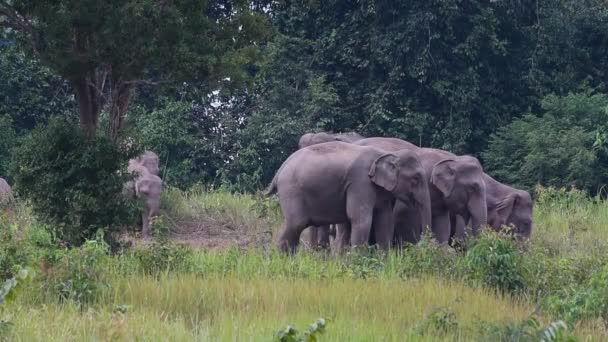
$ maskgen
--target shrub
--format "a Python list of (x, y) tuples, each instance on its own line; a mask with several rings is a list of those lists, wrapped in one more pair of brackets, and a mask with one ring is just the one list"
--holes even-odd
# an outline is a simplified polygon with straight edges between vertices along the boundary
[(431, 334), (443, 336), (455, 332), (459, 326), (456, 316), (452, 309), (449, 307), (440, 306), (432, 308), (430, 312), (425, 317), (421, 323), (417, 326), (416, 330), (422, 335)]
[(98, 229), (113, 231), (122, 224), (133, 221), (136, 205), (121, 194), (124, 183), (131, 177), (126, 171), (127, 161), (136, 151), (120, 147), (104, 137), (97, 137), (91, 140), (84, 137), (77, 125), (64, 119), (51, 119), (47, 127), (38, 127), (27, 136), (16, 150), (11, 170), (15, 183), (15, 188), (19, 195), (30, 201), (34, 212), (42, 221), (50, 224), (59, 238), (77, 246), (86, 239), (92, 238)]
[(5, 280), (15, 276), (19, 268), (27, 266), (31, 261), (30, 251), (27, 245), (27, 241), (25, 241), (16, 237), (17, 229), (16, 225), (0, 221), (0, 280)]
[(606, 326), (608, 323), (608, 265), (605, 265), (600, 271), (593, 273), (588, 281), (574, 284), (554, 295), (547, 297), (544, 303), (547, 309), (554, 314), (559, 315), (568, 321), (573, 323), (586, 318), (601, 318)]
[(400, 267), (400, 277), (404, 279), (410, 277), (414, 277), (420, 275), (429, 275), (427, 274), (440, 275), (449, 272), (451, 276), (455, 275), (454, 269), (456, 259), (454, 254), (449, 252), (449, 249), (440, 247), (430, 232), (427, 231), (423, 233), (421, 240), (417, 244), (409, 246), (404, 252), (402, 256), (403, 260)]
[(275, 340), (279, 342), (312, 342), (320, 340), (320, 335), (324, 334), (326, 330), (326, 323), (325, 319), (321, 318), (311, 324), (303, 334), (302, 336), (296, 328), (290, 325), (283, 329), (275, 332)]
[(526, 266), (524, 262), (522, 254), (519, 252), (515, 243), (511, 237), (501, 233), (497, 234), (494, 232), (485, 230), (472, 244), (472, 247), (467, 251), (464, 262), (467, 270), (468, 277), (473, 280), (486, 286), (494, 287), (504, 292), (508, 292), (513, 293), (522, 291), (525, 286)]
[(173, 244), (165, 240), (166, 241), (156, 242), (152, 245), (147, 247), (136, 249), (134, 252), (135, 257), (139, 260), (141, 266), (145, 273), (155, 275), (161, 272), (180, 271), (191, 271), (193, 268), (192, 259), (193, 261), (193, 253), (192, 249), (185, 246)]
[(526, 319), (521, 321), (501, 322), (496, 323), (492, 322), (481, 322), (480, 326), (480, 340), (489, 341), (508, 341), (535, 342), (539, 341), (544, 342), (574, 342), (579, 340), (569, 333), (567, 325), (562, 321), (555, 321), (551, 323), (546, 327), (542, 327), (536, 316), (532, 315)]
[(365, 279), (375, 277), (382, 271), (384, 267), (383, 256), (379, 250), (374, 246), (370, 246), (366, 248), (364, 247), (351, 250), (347, 254), (343, 263), (341, 264), (342, 272), (347, 274), (354, 279)]
[(103, 271), (109, 259), (109, 247), (103, 240), (102, 236), (99, 234), (97, 240), (87, 240), (81, 247), (68, 250), (61, 254), (53, 254), (54, 260), (48, 260), (50, 265), (49, 269), (43, 270), (45, 279), (43, 284), (46, 291), (56, 296), (61, 300), (72, 300), (79, 303), (88, 303), (94, 301), (102, 290), (110, 286), (103, 277)]

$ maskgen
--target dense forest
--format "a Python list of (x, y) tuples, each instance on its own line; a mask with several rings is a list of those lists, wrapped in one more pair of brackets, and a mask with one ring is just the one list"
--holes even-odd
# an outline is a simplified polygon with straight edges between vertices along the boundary
[(399, 137), (422, 146), (430, 146), (479, 157), (486, 171), (501, 181), (531, 190), (536, 184), (575, 187), (597, 194), (607, 182), (608, 150), (608, 6), (604, 0), (527, 0), (297, 1), (183, 1), (172, 5), (150, 1), (82, 1), (74, 2), (0, 1), (0, 175), (11, 177), (10, 161), (28, 154), (22, 144), (37, 125), (39, 130), (56, 117), (79, 123), (84, 135), (104, 136), (115, 142), (128, 136), (139, 146), (159, 153), (164, 181), (183, 189), (198, 183), (219, 185), (240, 191), (253, 191), (266, 185), (281, 162), (296, 148), (298, 136), (310, 131), (357, 132), (363, 135)]

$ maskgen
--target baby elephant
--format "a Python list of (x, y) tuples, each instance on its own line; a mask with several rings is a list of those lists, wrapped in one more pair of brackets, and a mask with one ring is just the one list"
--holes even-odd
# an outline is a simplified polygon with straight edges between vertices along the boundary
[[(327, 142), (303, 148), (292, 154), (281, 166), (265, 194), (278, 193), (284, 222), (277, 244), (282, 251), (293, 252), (297, 247), (301, 232), (309, 225), (319, 226), (336, 223), (347, 223), (350, 228), (350, 240), (352, 246), (366, 245), (373, 225), (376, 242), (383, 248), (388, 248), (393, 238), (393, 226), (392, 205), (395, 198), (409, 202), (429, 203), (429, 195), (427, 182), (423, 168), (415, 152), (403, 150), (390, 153), (371, 147), (358, 146), (342, 142)], [(424, 216), (430, 219), (430, 206), (426, 205)], [(344, 245), (347, 241), (337, 241), (339, 247)]]
[(153, 217), (157, 216), (160, 210), (160, 199), (162, 188), (162, 181), (158, 174), (159, 173), (158, 156), (153, 152), (147, 151), (141, 156), (129, 161), (128, 171), (135, 174), (135, 179), (131, 182), (125, 185), (125, 191), (139, 198), (144, 200), (144, 209), (142, 213), (142, 235), (146, 238), (150, 236), (150, 222)]

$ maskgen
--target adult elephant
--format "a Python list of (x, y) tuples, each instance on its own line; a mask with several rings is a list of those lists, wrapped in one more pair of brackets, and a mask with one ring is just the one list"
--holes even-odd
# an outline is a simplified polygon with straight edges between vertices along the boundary
[[(490, 176), (484, 173), (484, 181), (486, 185), (486, 204), (488, 215), (488, 225), (492, 227), (495, 231), (500, 231), (503, 226), (512, 226), (514, 234), (518, 241), (523, 241), (530, 238), (532, 230), (532, 220), (533, 202), (530, 194), (526, 191), (517, 189), (499, 182)], [(461, 239), (465, 237), (465, 222), (462, 217), (458, 217), (452, 221), (456, 221), (452, 234), (454, 239)]]
[[(298, 149), (322, 143), (334, 141), (340, 141), (350, 143), (363, 139), (364, 137), (355, 132), (333, 133), (323, 132), (318, 133), (306, 133), (299, 138)], [(309, 246), (313, 249), (327, 249), (330, 245), (330, 237), (335, 230), (336, 229), (331, 229), (330, 225), (324, 225), (322, 226), (312, 226), (308, 227), (309, 233)]]
[[(408, 150), (417, 153), (424, 169), (429, 188), (432, 212), (432, 222), (430, 226), (435, 237), (440, 244), (449, 242), (452, 230), (450, 214), (455, 214), (471, 220), (474, 233), (475, 235), (481, 226), (487, 224), (486, 189), (481, 165), (476, 158), (469, 156), (458, 156), (446, 151), (430, 148), (422, 148), (401, 139), (376, 137), (363, 139), (353, 144), (363, 146), (373, 146), (388, 151), (395, 151)], [(415, 243), (419, 241), (422, 229), (426, 226), (426, 222), (421, 222), (416, 208), (406, 201), (399, 200), (395, 204), (394, 211), (395, 233), (395, 243), (400, 244), (405, 241)]]
[(129, 160), (128, 171), (135, 175), (134, 181), (126, 183), (124, 193), (129, 195), (144, 200), (144, 207), (141, 215), (142, 235), (146, 238), (151, 236), (150, 225), (152, 219), (160, 213), (160, 204), (162, 188), (162, 179), (158, 176), (159, 170), (158, 156), (154, 152), (146, 151), (139, 157)]
[[(351, 245), (356, 246), (366, 245), (373, 225), (376, 240), (381, 248), (388, 248), (392, 240), (394, 227), (393, 222), (392, 206), (395, 198), (409, 202), (429, 203), (429, 192), (424, 170), (415, 152), (406, 150), (387, 152), (371, 147), (359, 146), (342, 142), (328, 142), (303, 148), (295, 152), (282, 164), (265, 194), (278, 193), (281, 208), (284, 218), (282, 229), (277, 241), (278, 248), (284, 251), (293, 251), (297, 248), (301, 232), (308, 226), (318, 226), (336, 223), (348, 223), (351, 231), (350, 238)], [(421, 214), (425, 221), (430, 220), (431, 213), (430, 206), (426, 206)]]

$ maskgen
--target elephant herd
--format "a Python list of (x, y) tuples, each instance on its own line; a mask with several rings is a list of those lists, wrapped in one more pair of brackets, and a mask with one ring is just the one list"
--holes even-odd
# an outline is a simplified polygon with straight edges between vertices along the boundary
[(420, 147), (401, 139), (378, 137), (366, 138), (354, 133), (333, 134), (325, 133), (306, 133), (299, 141), (299, 149), (287, 158), (276, 173), (266, 192), (267, 196), (277, 192), (284, 219), (283, 226), (276, 242), (279, 249), (286, 252), (294, 252), (298, 245), (302, 231), (310, 226), (310, 243), (313, 248), (325, 248), (329, 246), (330, 228), (334, 226), (335, 246), (338, 251), (349, 245), (356, 246), (375, 244), (384, 249), (408, 243), (418, 243), (424, 229), (430, 229), (439, 244), (452, 243), (467, 236), (466, 227), (470, 227), (474, 236), (486, 225), (498, 231), (504, 226), (511, 226), (511, 231), (519, 241), (530, 238), (532, 226), (532, 199), (528, 192), (502, 184), (483, 172), (482, 164), (473, 156), (459, 156), (439, 149)]

